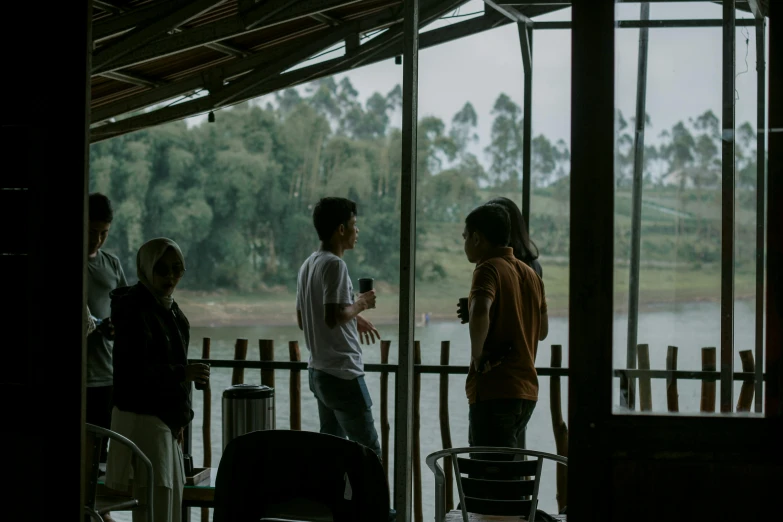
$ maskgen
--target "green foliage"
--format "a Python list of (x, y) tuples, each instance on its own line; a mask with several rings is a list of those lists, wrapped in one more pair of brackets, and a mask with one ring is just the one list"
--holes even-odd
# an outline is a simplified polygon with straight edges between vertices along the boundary
[[(319, 245), (311, 220), (313, 205), (323, 196), (345, 196), (358, 202), (359, 247), (345, 258), (354, 277), (369, 276), (395, 284), (400, 277), (401, 131), (390, 123), (401, 105), (401, 90), (398, 85), (386, 94), (374, 93), (363, 103), (348, 79), (325, 78), (300, 90), (288, 89), (276, 94), (274, 106), (245, 103), (220, 112), (217, 122), (188, 128), (182, 121), (116, 138), (91, 146), (91, 190), (107, 193), (116, 210), (108, 247), (119, 256), (128, 275), (133, 279), (136, 251), (145, 240), (165, 235), (180, 243), (189, 267), (183, 286), (207, 290), (222, 288), (250, 292), (281, 286), (294, 287), (301, 262)], [(508, 96), (502, 93), (494, 103), (491, 142), (484, 150), (491, 165), (487, 173), (476, 155), (478, 114), (468, 101), (448, 123), (428, 115), (418, 122), (417, 278), (426, 282), (446, 281), (466, 267), (460, 234), (465, 214), (481, 203), (500, 194), (519, 200), (523, 159), (523, 110)], [(709, 111), (663, 132), (660, 146), (647, 145), (645, 152), (645, 185), (642, 232), (642, 254), (645, 261), (713, 263), (719, 256), (720, 204), (720, 135), (718, 119)], [(532, 141), (533, 204), (530, 227), (531, 237), (545, 257), (567, 258), (569, 241), (570, 153), (566, 143), (538, 135)], [(738, 223), (738, 263), (753, 263), (753, 212), (756, 173), (755, 132), (747, 123), (737, 131)], [(633, 126), (618, 112), (617, 179), (615, 256), (622, 258), (629, 253), (631, 204), (630, 181), (633, 170)]]

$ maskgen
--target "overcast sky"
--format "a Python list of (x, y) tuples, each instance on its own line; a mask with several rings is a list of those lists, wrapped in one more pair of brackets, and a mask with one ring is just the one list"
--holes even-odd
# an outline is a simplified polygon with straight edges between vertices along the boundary
[[(505, 92), (521, 106), (523, 99), (523, 73), (516, 25), (510, 24), (500, 28), (424, 50), (420, 54), (419, 77), (419, 116), (435, 115), (447, 122), (469, 99), (475, 107), (479, 117), (479, 151), (489, 143), (492, 105), (499, 94)], [(720, 118), (721, 110), (721, 28), (653, 29), (650, 33), (647, 110), (654, 124), (647, 134), (652, 140), (662, 131), (682, 119), (695, 116), (711, 108)], [(534, 35), (533, 134), (543, 133), (551, 139), (570, 140), (570, 32), (565, 30), (537, 30)], [(747, 72), (737, 77), (737, 124), (750, 121), (755, 128), (756, 80), (755, 28), (738, 29), (737, 52), (737, 72), (746, 71), (745, 56), (747, 51)], [(617, 75), (616, 106), (629, 118), (634, 115), (639, 30), (619, 29), (617, 37)], [(402, 80), (402, 67), (389, 60), (337, 76), (348, 76), (364, 100), (376, 91), (385, 93)], [(690, 2), (669, 5), (651, 4), (651, 19), (676, 18), (720, 18), (722, 9), (718, 4)], [(618, 5), (618, 19), (639, 19), (639, 4)], [(473, 0), (453, 14), (463, 15), (483, 10), (483, 2)], [(570, 8), (536, 19), (541, 20), (570, 20)], [(439, 24), (460, 22), (468, 18), (452, 18)], [(750, 18), (750, 14), (738, 13), (738, 17)], [(338, 53), (323, 58), (334, 58)]]

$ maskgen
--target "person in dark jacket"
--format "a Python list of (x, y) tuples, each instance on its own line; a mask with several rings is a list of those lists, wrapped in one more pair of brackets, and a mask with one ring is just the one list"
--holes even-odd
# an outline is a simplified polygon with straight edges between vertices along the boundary
[[(181, 521), (182, 495), (184, 487), (184, 466), (180, 444), (184, 427), (194, 418), (191, 403), (191, 383), (204, 386), (209, 380), (209, 366), (202, 364), (188, 364), (189, 322), (172, 297), (175, 288), (185, 273), (185, 261), (179, 246), (171, 239), (157, 238), (142, 245), (137, 256), (137, 274), (139, 281), (136, 285), (116, 289), (111, 294), (111, 315), (115, 330), (114, 357), (114, 408), (111, 429), (131, 439), (151, 461), (154, 469), (153, 484), (147, 484), (142, 469), (133, 469), (134, 463), (126, 447), (118, 445), (110, 447), (106, 483), (112, 489), (127, 490), (132, 486), (134, 494), (143, 505), (148, 502), (151, 487), (154, 519), (158, 522)], [(140, 509), (133, 512), (133, 522), (146, 521), (146, 510)]]

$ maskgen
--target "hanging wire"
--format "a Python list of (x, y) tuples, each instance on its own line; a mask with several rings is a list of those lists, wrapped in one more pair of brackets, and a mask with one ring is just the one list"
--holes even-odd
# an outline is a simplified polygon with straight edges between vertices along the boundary
[[(744, 71), (737, 73), (734, 80), (740, 76), (749, 72), (748, 56), (749, 54), (749, 43), (750, 35), (747, 27), (742, 26), (742, 31), (744, 38), (745, 36), (746, 48), (746, 53), (744, 59), (746, 67)], [(735, 88), (735, 101), (740, 99), (739, 91)]]

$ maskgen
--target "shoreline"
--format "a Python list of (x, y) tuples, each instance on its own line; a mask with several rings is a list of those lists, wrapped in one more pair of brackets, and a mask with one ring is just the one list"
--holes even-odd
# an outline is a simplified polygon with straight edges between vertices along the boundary
[[(269, 308), (261, 313), (250, 313), (246, 310), (233, 314), (220, 310), (214, 310), (212, 314), (206, 308), (210, 303), (198, 303), (191, 299), (185, 297), (180, 304), (189, 319), (191, 327), (198, 328), (249, 328), (263, 326), (269, 327), (296, 326), (296, 317), (292, 314), (281, 314), (279, 304), (267, 301)], [(398, 314), (379, 314), (373, 311), (366, 316), (377, 326), (392, 326), (398, 324)], [(674, 301), (648, 300), (639, 302), (639, 313), (645, 313), (654, 312), (663, 305), (672, 304)], [(445, 312), (430, 313), (430, 324), (452, 322), (456, 322), (456, 311), (453, 315)], [(712, 296), (699, 298), (691, 298), (679, 304), (720, 303), (720, 296)], [(549, 317), (556, 318), (568, 317), (568, 307), (560, 307), (549, 308)], [(742, 294), (735, 296), (735, 301), (748, 301), (754, 298), (754, 294)], [(621, 306), (615, 308), (614, 314), (627, 314), (627, 301)], [(423, 314), (418, 314), (419, 319)]]

